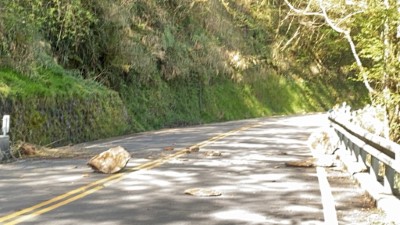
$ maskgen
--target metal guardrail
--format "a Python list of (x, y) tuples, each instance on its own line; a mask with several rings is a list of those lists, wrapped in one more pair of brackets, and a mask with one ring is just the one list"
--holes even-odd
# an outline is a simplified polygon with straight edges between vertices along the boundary
[(332, 113), (328, 116), (332, 126), (339, 138), (341, 146), (344, 146), (354, 157), (356, 161), (362, 163), (366, 167), (369, 174), (384, 187), (385, 193), (399, 195), (400, 191), (400, 145), (377, 135), (372, 134), (367, 131)]

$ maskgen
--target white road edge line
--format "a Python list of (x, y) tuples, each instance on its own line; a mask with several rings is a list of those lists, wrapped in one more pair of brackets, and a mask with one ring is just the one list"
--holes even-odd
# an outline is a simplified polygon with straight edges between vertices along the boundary
[(337, 215), (335, 206), (335, 202), (331, 191), (330, 185), (328, 181), (326, 172), (324, 168), (322, 167), (316, 167), (319, 184), (320, 188), (322, 205), (323, 205), (323, 209), (325, 224), (334, 225), (338, 225)]

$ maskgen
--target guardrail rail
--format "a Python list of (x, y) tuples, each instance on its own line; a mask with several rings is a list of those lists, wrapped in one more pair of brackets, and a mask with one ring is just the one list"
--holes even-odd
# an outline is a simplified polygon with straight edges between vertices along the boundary
[(354, 158), (358, 162), (362, 163), (367, 168), (367, 172), (378, 182), (383, 186), (385, 193), (396, 195), (399, 196), (400, 176), (400, 145), (394, 142), (374, 134), (368, 132), (360, 127), (353, 124), (347, 120), (342, 118), (334, 113), (330, 113), (328, 117), (334, 130), (338, 136), (340, 141), (340, 145), (344, 147)]

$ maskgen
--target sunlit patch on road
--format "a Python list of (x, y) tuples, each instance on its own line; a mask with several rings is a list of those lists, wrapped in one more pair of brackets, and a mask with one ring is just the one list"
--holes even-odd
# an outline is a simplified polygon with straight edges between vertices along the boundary
[(228, 210), (217, 212), (211, 215), (218, 220), (223, 220), (238, 221), (248, 223), (262, 223), (266, 224), (267, 220), (267, 218), (261, 214), (240, 209), (230, 209), (232, 210)]

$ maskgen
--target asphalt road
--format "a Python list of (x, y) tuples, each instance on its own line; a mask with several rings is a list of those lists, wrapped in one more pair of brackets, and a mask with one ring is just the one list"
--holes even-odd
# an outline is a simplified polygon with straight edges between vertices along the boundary
[[(326, 116), (321, 114), (289, 117), (275, 117), (238, 121), (175, 129), (169, 129), (110, 139), (75, 146), (69, 151), (78, 151), (82, 156), (62, 159), (26, 159), (7, 164), (0, 164), (0, 224), (95, 224), (99, 225), (138, 224), (165, 224), (169, 225), (188, 224), (315, 224), (381, 224), (382, 214), (371, 207), (371, 203), (365, 195), (341, 168), (320, 168), (286, 167), (285, 162), (307, 158), (312, 155), (306, 144), (310, 133), (326, 125)], [(122, 146), (133, 155), (124, 172), (112, 175), (93, 173), (86, 163), (90, 156), (118, 145)], [(203, 188), (217, 192), (219, 196), (202, 197), (185, 194), (186, 189)], [(200, 152), (186, 154), (184, 149), (191, 146), (200, 146)], [(222, 156), (205, 156), (209, 151), (219, 151)], [(174, 151), (162, 150), (167, 146), (174, 146)]]

